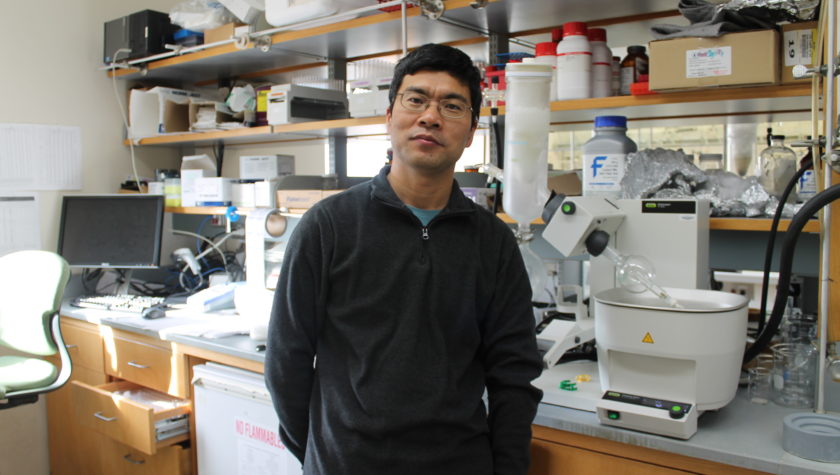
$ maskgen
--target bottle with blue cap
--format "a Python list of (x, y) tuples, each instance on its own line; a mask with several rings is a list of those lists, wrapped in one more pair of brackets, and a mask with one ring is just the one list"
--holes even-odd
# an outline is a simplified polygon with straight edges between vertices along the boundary
[(620, 184), (625, 172), (626, 163), (628, 154), (637, 151), (636, 143), (626, 136), (626, 116), (597, 116), (594, 121), (595, 129), (595, 135), (583, 145), (583, 167), (582, 171), (583, 191), (584, 196), (597, 196), (611, 198), (621, 198), (621, 192)]

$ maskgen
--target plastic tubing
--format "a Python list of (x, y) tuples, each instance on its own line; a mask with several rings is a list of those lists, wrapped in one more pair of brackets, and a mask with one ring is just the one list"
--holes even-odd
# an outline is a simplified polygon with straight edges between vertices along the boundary
[(802, 165), (789, 182), (783, 192), (779, 200), (779, 204), (776, 209), (770, 229), (765, 256), (762, 285), (760, 312), (758, 324), (758, 332), (761, 333), (764, 328), (767, 304), (767, 298), (769, 291), (769, 275), (771, 268), (776, 235), (784, 206), (789, 196), (796, 184), (808, 168), (812, 166), (814, 161), (810, 160)]
[(792, 218), (782, 244), (779, 266), (779, 278), (773, 310), (769, 321), (754, 343), (745, 352), (743, 362), (748, 363), (766, 347), (779, 327), (786, 305), (791, 277), (791, 271), (796, 242), (802, 230), (810, 218), (827, 205), (840, 198), (840, 183), (820, 192), (803, 205), (799, 212)]

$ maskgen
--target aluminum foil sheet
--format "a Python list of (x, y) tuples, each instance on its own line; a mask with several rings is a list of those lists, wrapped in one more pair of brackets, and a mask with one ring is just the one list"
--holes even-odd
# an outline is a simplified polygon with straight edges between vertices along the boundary
[(655, 197), (656, 193), (663, 189), (677, 190), (689, 197), (696, 186), (706, 181), (706, 176), (703, 171), (695, 166), (691, 157), (687, 156), (682, 150), (657, 149), (645, 149), (628, 155), (628, 163), (621, 184), (623, 198), (648, 198)]
[(721, 5), (721, 9), (736, 11), (743, 11), (749, 9), (766, 9), (779, 21), (783, 20), (794, 21), (807, 21), (815, 18), (821, 0), (731, 0)]
[[(624, 198), (649, 198), (666, 199), (687, 198), (708, 199), (711, 205), (712, 216), (721, 217), (772, 217), (779, 203), (778, 199), (768, 194), (758, 181), (758, 176), (741, 177), (733, 173), (721, 170), (702, 171), (694, 165), (692, 159), (681, 150), (670, 150), (658, 148), (644, 150), (628, 155), (628, 165), (621, 183)], [(801, 208), (802, 204), (785, 204), (781, 217), (790, 218)]]

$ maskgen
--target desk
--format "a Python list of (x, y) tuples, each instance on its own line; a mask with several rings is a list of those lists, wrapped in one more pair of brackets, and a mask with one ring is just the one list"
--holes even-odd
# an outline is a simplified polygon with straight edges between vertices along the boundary
[[(698, 432), (688, 442), (601, 425), (593, 413), (541, 404), (534, 422), (532, 474), (601, 472), (644, 473), (758, 473), (837, 474), (840, 465), (815, 462), (790, 455), (781, 449), (782, 417), (793, 411), (770, 404), (764, 406), (751, 404), (740, 394), (732, 403), (719, 411), (706, 413), (699, 420)], [(264, 353), (256, 351), (256, 342), (243, 334), (215, 339), (166, 333), (148, 327), (166, 326), (166, 319), (140, 326), (125, 318), (113, 318), (109, 312), (74, 308), (65, 305), (62, 309), (63, 326), (76, 329), (71, 335), (84, 335), (84, 341), (67, 341), (89, 351), (74, 354), (74, 378), (92, 384), (101, 384), (113, 378), (109, 359), (108, 338), (132, 336), (134, 341), (150, 351), (165, 349), (172, 352), (170, 366), (172, 377), (165, 392), (188, 399), (192, 397), (190, 384), (193, 365), (211, 361), (257, 372), (263, 371)], [(51, 461), (54, 473), (138, 473), (171, 474), (192, 473), (196, 458), (186, 442), (163, 448), (154, 455), (143, 454), (84, 429), (73, 418), (67, 387), (48, 396), (50, 434), (66, 435), (77, 429), (81, 435), (68, 445), (65, 436), (55, 444), (51, 438)], [(123, 468), (117, 469), (103, 460), (90, 464), (104, 445)], [(168, 458), (168, 465), (157, 460), (161, 455)], [(81, 457), (72, 451), (86, 451)]]

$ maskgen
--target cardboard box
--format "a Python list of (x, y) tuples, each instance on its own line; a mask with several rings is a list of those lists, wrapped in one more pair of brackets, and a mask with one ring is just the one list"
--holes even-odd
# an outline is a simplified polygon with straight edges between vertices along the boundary
[(200, 177), (195, 180), (196, 200), (196, 206), (229, 206), (232, 202), (232, 185), (235, 179), (220, 177)]
[(794, 79), (792, 71), (794, 66), (801, 64), (807, 66), (813, 66), (817, 39), (817, 22), (805, 22), (801, 23), (786, 24), (782, 26), (781, 65), (781, 84), (796, 83), (806, 81), (810, 81), (810, 78)]
[(254, 183), (254, 191), (255, 207), (262, 207), (277, 208), (277, 195), (276, 193), (279, 181), (276, 177), (271, 179), (258, 181)]
[(129, 104), (130, 137), (136, 139), (167, 133), (186, 132), (190, 129), (189, 112), (189, 103), (192, 98), (201, 99), (200, 93), (177, 89), (161, 87), (156, 87), (148, 90), (136, 89), (130, 91)]
[(247, 32), (248, 26), (240, 23), (231, 22), (212, 29), (204, 30), (204, 44), (214, 43), (220, 41), (224, 41), (233, 38), (242, 31), (239, 27), (244, 27), (244, 32)]
[(582, 186), (581, 179), (577, 171), (569, 171), (569, 172), (553, 175), (548, 177), (548, 188), (558, 194), (563, 194), (567, 196), (580, 196), (582, 193)]
[(281, 176), (294, 174), (294, 155), (256, 155), (254, 156), (240, 156), (239, 163), (240, 179), (256, 179), (265, 180)]
[(340, 193), (345, 190), (295, 190), (281, 189), (276, 192), (278, 208), (297, 209), (307, 209), (311, 207), (319, 201), (329, 196)]
[(212, 159), (206, 154), (201, 155), (185, 156), (182, 158), (181, 175), (181, 206), (186, 207), (197, 206), (197, 196), (196, 179), (204, 177), (216, 177), (216, 166)]
[(255, 183), (246, 181), (234, 181), (231, 186), (231, 205), (244, 208), (251, 208), (256, 207), (255, 192)]
[(234, 121), (234, 116), (232, 111), (222, 102), (200, 100), (191, 100), (188, 106), (189, 127), (191, 131), (221, 130), (220, 124)]
[(650, 52), (650, 68), (649, 77), (651, 90), (660, 90), (739, 85), (777, 84), (779, 77), (779, 34), (774, 30), (760, 30), (734, 33), (715, 38), (691, 37), (654, 41), (649, 44)]

